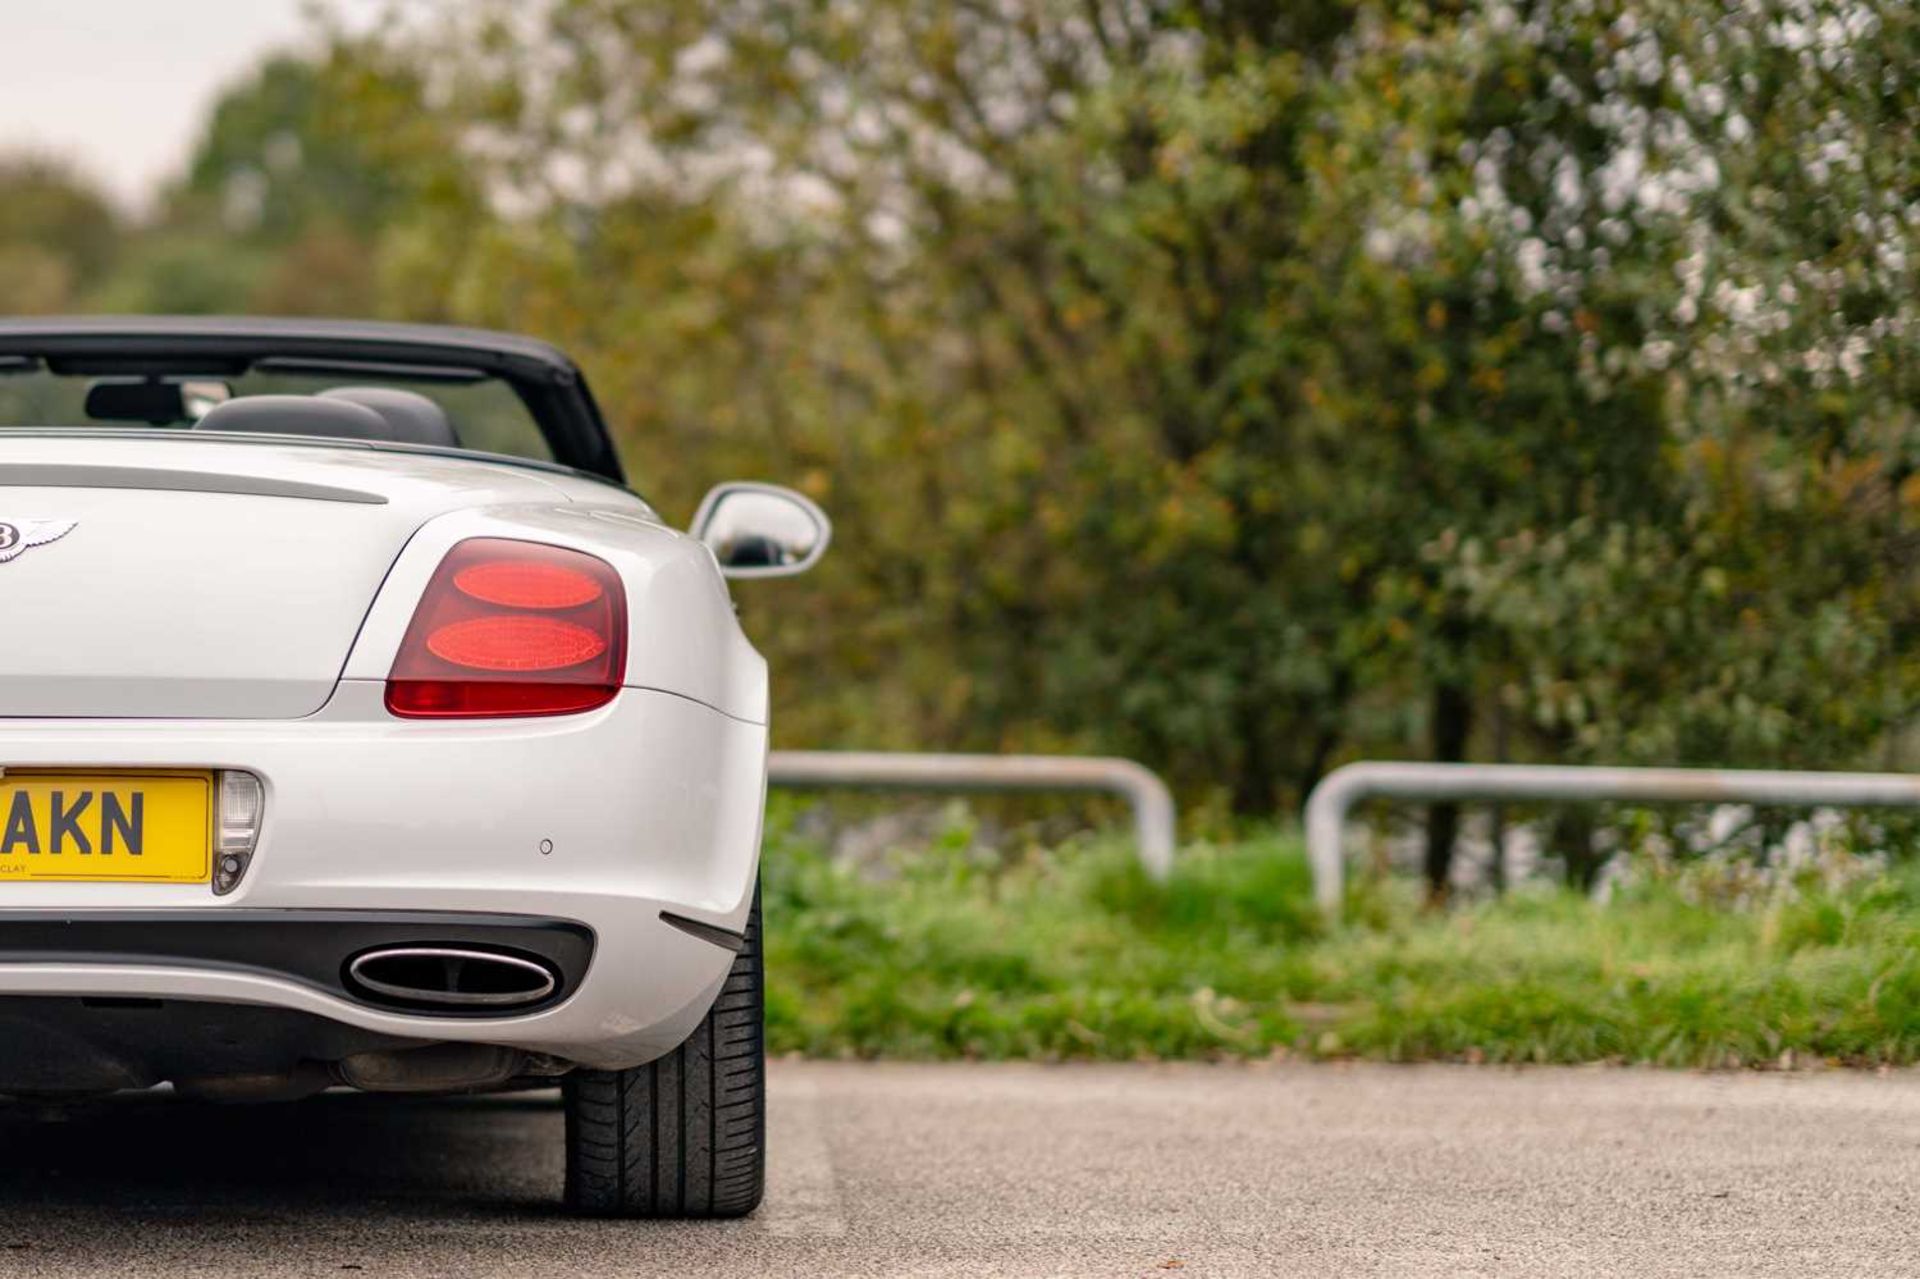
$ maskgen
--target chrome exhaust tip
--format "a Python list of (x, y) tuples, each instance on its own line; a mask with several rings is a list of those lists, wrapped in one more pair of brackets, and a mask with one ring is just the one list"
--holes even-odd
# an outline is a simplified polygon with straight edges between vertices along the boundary
[(363, 952), (348, 961), (345, 971), (347, 987), (378, 1002), (442, 1008), (496, 1011), (537, 1004), (553, 995), (560, 984), (556, 971), (537, 959), (507, 953), (442, 945), (386, 946)]

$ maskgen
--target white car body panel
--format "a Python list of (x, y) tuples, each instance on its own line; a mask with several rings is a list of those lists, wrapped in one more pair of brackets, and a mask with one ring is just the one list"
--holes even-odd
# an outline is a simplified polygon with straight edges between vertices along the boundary
[[(71, 535), (0, 565), (0, 603), (10, 622), (0, 653), (0, 768), (247, 769), (265, 782), (265, 814), (256, 852), (238, 889), (217, 899), (206, 884), (0, 882), (0, 911), (87, 912), (249, 910), (454, 911), (549, 917), (587, 925), (596, 940), (585, 978), (558, 1004), (519, 1016), (420, 1015), (371, 1006), (294, 980), (213, 966), (103, 962), (0, 963), (0, 994), (198, 999), (300, 1010), (361, 1029), (422, 1039), (507, 1045), (602, 1069), (637, 1065), (673, 1049), (705, 1012), (732, 962), (730, 950), (661, 921), (663, 911), (736, 933), (745, 929), (757, 874), (767, 743), (766, 666), (738, 628), (724, 582), (705, 546), (666, 527), (641, 500), (610, 484), (489, 460), (250, 438), (0, 438), (0, 462), (66, 470), (60, 484), (0, 484), (0, 518), (78, 520)], [(383, 683), (426, 583), (449, 548), (468, 537), (515, 538), (588, 551), (614, 567), (626, 588), (629, 625), (625, 686), (609, 705), (582, 714), (495, 720), (401, 720), (384, 709)], [(381, 504), (203, 491), (222, 477), (371, 492)], [(120, 469), (114, 487), (88, 487), (87, 470)]]
[[(464, 536), (522, 537), (589, 551), (615, 562), (629, 586), (629, 682), (682, 693), (747, 719), (766, 718), (764, 669), (734, 625), (726, 590), (704, 546), (666, 528), (643, 502), (603, 484), (477, 460), (226, 439), (90, 440), (31, 438), (6, 441), (7, 463), (62, 470), (74, 486), (0, 488), (0, 519), (60, 519), (77, 525), (57, 546), (31, 550), (5, 565), (0, 595), (12, 624), (0, 654), (0, 706), (8, 716), (291, 718), (316, 712), (342, 677), (384, 679), (419, 594), (445, 550)], [(371, 502), (209, 491), (225, 478), (238, 486), (265, 480), (376, 499)], [(114, 483), (192, 483), (194, 488), (85, 487), (89, 472)]]

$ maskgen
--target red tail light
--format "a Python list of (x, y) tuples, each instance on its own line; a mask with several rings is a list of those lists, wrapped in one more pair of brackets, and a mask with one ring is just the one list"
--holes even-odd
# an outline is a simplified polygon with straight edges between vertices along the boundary
[(516, 540), (481, 538), (457, 543), (437, 569), (411, 622), (387, 682), (385, 700), (390, 713), (409, 719), (553, 715), (589, 710), (612, 701), (624, 678), (626, 607), (620, 578), (607, 563), (583, 552)]

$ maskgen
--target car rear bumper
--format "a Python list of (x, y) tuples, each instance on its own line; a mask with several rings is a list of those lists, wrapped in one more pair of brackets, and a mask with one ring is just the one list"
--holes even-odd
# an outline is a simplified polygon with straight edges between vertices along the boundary
[[(215, 899), (208, 885), (0, 882), (0, 935), (13, 930), (23, 945), (0, 940), (0, 995), (197, 1001), (277, 1008), (404, 1041), (493, 1043), (603, 1069), (635, 1065), (668, 1052), (691, 1032), (723, 983), (752, 903), (763, 801), (766, 730), (676, 695), (631, 688), (599, 712), (545, 720), (410, 724), (384, 716), (377, 686), (346, 681), (324, 712), (305, 721), (0, 721), (0, 767), (239, 769), (255, 772), (266, 785), (265, 817), (253, 863), (232, 895)], [(558, 990), (532, 1008), (474, 1013), (386, 1007), (342, 978), (336, 961), (362, 948), (373, 923), (400, 940), (465, 941), (544, 954), (528, 937), (551, 934), (585, 939), (562, 963)], [(53, 920), (74, 920), (70, 946), (45, 945)]]
[[(355, 1003), (430, 1015), (508, 1016), (559, 1005), (581, 987), (589, 968), (595, 940), (590, 929), (570, 921), (521, 916), (437, 912), (213, 910), (202, 911), (53, 913), (30, 911), (0, 912), (0, 971), (27, 965), (153, 966), (248, 974), (296, 983)], [(395, 994), (390, 981), (373, 985), (358, 975), (367, 963), (388, 956), (417, 954), (502, 960), (539, 979), (519, 990), (462, 993), (462, 972), (443, 963), (427, 963), (424, 975), (451, 979), (418, 988), (418, 995)]]

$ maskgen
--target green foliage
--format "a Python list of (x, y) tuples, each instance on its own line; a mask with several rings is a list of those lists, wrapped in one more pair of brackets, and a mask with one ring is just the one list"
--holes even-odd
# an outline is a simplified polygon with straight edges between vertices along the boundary
[(217, 314), (244, 312), (258, 280), (273, 266), (270, 256), (231, 242), (225, 236), (187, 231), (157, 231), (143, 238), (138, 251), (87, 301), (101, 311), (110, 313)]
[(0, 304), (12, 313), (55, 313), (72, 308), (74, 299), (108, 272), (119, 248), (120, 221), (106, 199), (81, 175), (57, 161), (29, 154), (0, 155), (0, 244)]
[(390, 219), (412, 210), (447, 164), (446, 137), (422, 107), (419, 77), (385, 66), (354, 45), (342, 45), (321, 61), (283, 54), (268, 57), (247, 80), (229, 89), (214, 107), (183, 180), (171, 194), (178, 213), (195, 204), (213, 211), (232, 238), (281, 245), (292, 244), (322, 225), (368, 240)]
[(1382, 39), (1360, 62), (1386, 71), (1413, 55), (1462, 87), (1448, 136), (1403, 155), (1386, 170), (1430, 183), (1426, 206), (1374, 227), (1382, 256), (1437, 291), (1473, 279), (1474, 336), (1494, 358), (1476, 371), (1505, 427), (1559, 425), (1578, 462), (1532, 481), (1572, 486), (1570, 500), (1517, 520), (1462, 521), (1425, 551), (1491, 662), (1503, 699), (1524, 712), (1546, 743), (1585, 758), (1835, 766), (1907, 718), (1914, 694), (1915, 562), (1913, 558), (1916, 224), (1891, 210), (1911, 187), (1920, 104), (1909, 73), (1920, 53), (1920, 20), (1907, 4), (1783, 2), (1705, 13), (1692, 4), (1645, 2), (1476, 7), (1409, 40)]
[(1314, 912), (1301, 849), (1290, 834), (1184, 849), (1169, 887), (1148, 885), (1123, 847), (1087, 842), (986, 866), (958, 846), (901, 852), (881, 879), (838, 865), (776, 823), (764, 863), (772, 1049), (823, 1055), (934, 1057), (1152, 1058), (1270, 1055), (1545, 1062), (1624, 1061), (1676, 1066), (1773, 1065), (1785, 1058), (1871, 1064), (1920, 1062), (1920, 876), (1912, 869), (1830, 890), (1812, 882), (1741, 911), (1691, 900), (1671, 882), (1651, 881), (1602, 906), (1560, 891), (1527, 894), (1446, 916), (1419, 910), (1407, 894), (1363, 886), (1358, 923), (1328, 934)]

